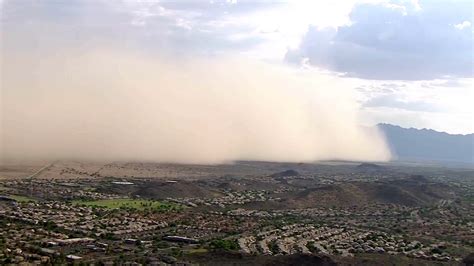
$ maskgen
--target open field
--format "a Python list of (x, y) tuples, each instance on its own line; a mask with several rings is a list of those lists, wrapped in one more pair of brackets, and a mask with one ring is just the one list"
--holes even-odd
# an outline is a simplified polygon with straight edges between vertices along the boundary
[(18, 202), (35, 202), (36, 200), (36, 199), (25, 196), (13, 195), (6, 195), (10, 198), (13, 199)]
[[(162, 180), (195, 180), (228, 176), (239, 176), (244, 177), (263, 176), (293, 168), (302, 174), (326, 173), (330, 175), (339, 174), (351, 174), (352, 170), (361, 163), (353, 162), (330, 161), (310, 163), (281, 163), (242, 161), (228, 164), (206, 165), (194, 165), (146, 162), (112, 162), (108, 163), (68, 161), (57, 161), (28, 164), (14, 164), (0, 165), (0, 177), (5, 179), (26, 178), (44, 168), (49, 166), (33, 178), (40, 179), (88, 179), (92, 177), (103, 178), (120, 178), (124, 179), (131, 178)], [(411, 174), (428, 174), (437, 176), (468, 175), (474, 172), (474, 165), (466, 165), (466, 167), (456, 169), (433, 163), (428, 164), (396, 162), (392, 163), (381, 163), (386, 173), (392, 173), (397, 172)]]
[(25, 178), (33, 174), (42, 168), (46, 163), (34, 163), (22, 164), (11, 162), (9, 163), (5, 163), (2, 165), (0, 165), (0, 179), (24, 178)]
[(101, 207), (111, 209), (127, 208), (131, 209), (142, 210), (155, 210), (159, 211), (174, 210), (178, 210), (182, 208), (180, 205), (172, 203), (166, 203), (158, 201), (151, 200), (131, 199), (124, 198), (120, 199), (111, 199), (91, 201), (77, 200), (71, 202), (76, 205), (80, 205), (94, 207)]
[[(225, 164), (219, 165), (189, 165), (158, 163), (124, 162), (100, 163), (94, 162), (58, 161), (54, 163), (44, 171), (34, 177), (38, 179), (59, 179), (63, 180), (68, 179), (87, 178), (94, 177), (105, 178), (109, 177), (120, 178), (142, 178), (167, 179), (194, 180), (209, 177), (217, 177), (223, 175), (250, 175), (271, 173), (274, 165), (269, 166), (267, 170), (263, 165), (256, 165), (252, 163)], [(26, 178), (48, 164), (35, 165), (11, 165), (0, 167), (0, 177), (9, 179), (14, 178)]]

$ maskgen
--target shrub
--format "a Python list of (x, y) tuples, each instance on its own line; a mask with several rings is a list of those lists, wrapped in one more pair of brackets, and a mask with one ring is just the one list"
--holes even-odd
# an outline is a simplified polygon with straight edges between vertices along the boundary
[(210, 247), (213, 249), (218, 249), (228, 251), (238, 250), (239, 248), (239, 247), (238, 243), (234, 240), (228, 240), (220, 239), (218, 240), (214, 240), (210, 243)]

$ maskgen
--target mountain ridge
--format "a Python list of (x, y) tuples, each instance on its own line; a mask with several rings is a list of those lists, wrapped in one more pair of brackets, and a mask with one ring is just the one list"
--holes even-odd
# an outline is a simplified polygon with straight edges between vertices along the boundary
[(388, 123), (378, 123), (376, 126), (380, 128), (385, 126), (390, 127), (399, 128), (409, 130), (425, 131), (438, 133), (453, 136), (474, 136), (474, 133), (463, 134), (459, 133), (456, 134), (443, 131), (439, 131), (429, 128), (423, 128), (407, 127), (403, 127), (401, 126)]
[(396, 160), (421, 161), (459, 162), (464, 163), (474, 163), (474, 134), (451, 134), (430, 129), (403, 128), (397, 125), (382, 123), (376, 125), (383, 133), (390, 148), (392, 153), (396, 158)]

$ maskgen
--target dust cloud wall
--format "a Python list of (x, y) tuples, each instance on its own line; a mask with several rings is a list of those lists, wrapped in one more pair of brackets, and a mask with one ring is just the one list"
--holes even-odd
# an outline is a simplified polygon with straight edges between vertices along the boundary
[(139, 160), (188, 163), (219, 163), (237, 160), (308, 161), (333, 159), (371, 161), (384, 161), (391, 157), (382, 135), (374, 129), (359, 126), (358, 105), (344, 82), (337, 78), (308, 71), (291, 69), (255, 61), (224, 57), (183, 59), (176, 61), (167, 58), (124, 49), (112, 49), (108, 47), (83, 50), (65, 49), (46, 54), (9, 52), (2, 55), (1, 108), (1, 159), (29, 160), (36, 159)]

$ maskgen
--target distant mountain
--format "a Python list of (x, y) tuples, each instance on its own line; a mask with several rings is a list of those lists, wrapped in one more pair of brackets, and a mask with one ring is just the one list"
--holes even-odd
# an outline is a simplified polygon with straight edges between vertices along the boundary
[(462, 135), (455, 135), (428, 129), (403, 128), (398, 126), (387, 124), (378, 124), (378, 126), (385, 135), (392, 152), (396, 156), (398, 160), (409, 161), (432, 161), (449, 162), (474, 163), (474, 134)]
[(297, 171), (290, 169), (291, 170), (286, 170), (282, 172), (275, 173), (271, 175), (270, 176), (270, 177), (277, 178), (284, 177), (288, 177), (299, 176), (299, 173)]
[(362, 163), (356, 167), (357, 169), (358, 170), (364, 172), (373, 172), (382, 171), (386, 169), (382, 166), (376, 164), (370, 163)]

